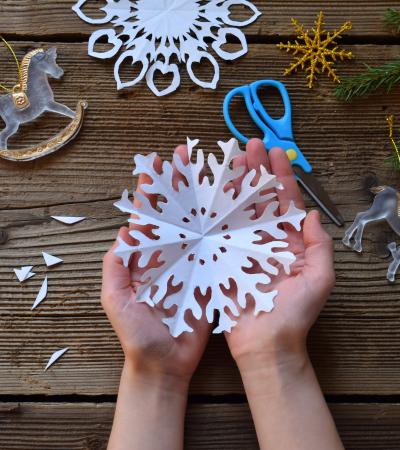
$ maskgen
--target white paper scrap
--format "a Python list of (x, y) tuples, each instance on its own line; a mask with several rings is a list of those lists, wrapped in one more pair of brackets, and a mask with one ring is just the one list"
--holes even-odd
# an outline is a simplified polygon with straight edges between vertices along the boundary
[(44, 280), (34, 303), (31, 309), (34, 310), (46, 297), (47, 296), (48, 282), (47, 275)]
[[(155, 206), (142, 192), (135, 192), (134, 197), (138, 202), (130, 202), (126, 190), (116, 205), (124, 212), (131, 214), (129, 235), (134, 239), (134, 246), (120, 238), (115, 252), (127, 267), (133, 254), (138, 254), (137, 267), (144, 270), (136, 294), (136, 301), (145, 302), (152, 306), (159, 304), (166, 310), (175, 308), (174, 314), (162, 319), (169, 328), (171, 335), (176, 337), (185, 332), (192, 332), (194, 328), (186, 321), (189, 310), (198, 321), (205, 314), (209, 323), (213, 322), (215, 314), (219, 313), (219, 323), (214, 333), (229, 332), (238, 323), (232, 317), (240, 315), (239, 305), (244, 310), (250, 295), (254, 301), (254, 314), (272, 311), (278, 291), (272, 281), (281, 271), (288, 275), (297, 256), (288, 249), (288, 234), (281, 224), (289, 224), (299, 232), (306, 212), (296, 207), (293, 201), (281, 212), (276, 190), (284, 188), (276, 177), (261, 166), (258, 181), (253, 183), (256, 173), (254, 169), (240, 177), (245, 171), (244, 167), (231, 168), (234, 159), (244, 154), (235, 139), (218, 143), (224, 157), (220, 164), (215, 154), (209, 153), (207, 160), (203, 151), (199, 150), (193, 155), (197, 141), (187, 140), (189, 162), (186, 166), (178, 154), (174, 154), (173, 163), (164, 160), (161, 174), (153, 167), (158, 154), (136, 155), (134, 175), (145, 174), (152, 179), (151, 183), (141, 185), (145, 194), (162, 195)], [(233, 188), (226, 190), (226, 185), (241, 178), (239, 194), (235, 196)], [(187, 182), (180, 182), (177, 190), (173, 187), (175, 169)], [(254, 217), (254, 205), (266, 205), (259, 217)], [(236, 285), (235, 299), (228, 287)], [(156, 260), (162, 264), (151, 263), (158, 252)], [(144, 231), (151, 227), (153, 236)], [(208, 298), (203, 312), (204, 297)], [(203, 172), (211, 175), (202, 176)]]
[(45, 252), (42, 252), (43, 257), (48, 268), (56, 265), (62, 263), (63, 261), (62, 259)]
[[(114, 75), (118, 89), (130, 87), (145, 79), (149, 87), (156, 96), (168, 95), (177, 89), (181, 81), (179, 64), (185, 64), (188, 74), (192, 81), (201, 87), (215, 89), (219, 80), (220, 70), (215, 54), (224, 60), (234, 60), (247, 53), (248, 47), (245, 34), (239, 29), (254, 22), (261, 14), (250, 0), (221, 0), (215, 1), (181, 0), (107, 0), (102, 2), (101, 15), (95, 18), (89, 16), (83, 11), (88, 0), (78, 0), (72, 8), (81, 19), (89, 23), (102, 26), (91, 34), (88, 45), (88, 52), (90, 56), (101, 59), (113, 58), (119, 54), (114, 67)], [(158, 72), (172, 79), (169, 85), (161, 90), (156, 86), (155, 79)], [(198, 62), (208, 68), (209, 76), (200, 78), (193, 68)], [(243, 20), (236, 20), (233, 16), (235, 6), (241, 8), (248, 18)], [(120, 74), (122, 65), (129, 69), (133, 75), (131, 79), (123, 80)], [(239, 47), (232, 50), (223, 46), (233, 37), (239, 43)], [(97, 45), (105, 40), (110, 45), (104, 50)]]
[(53, 353), (48, 362), (44, 370), (45, 372), (48, 369), (59, 359), (70, 349), (68, 347), (57, 351)]
[(69, 225), (75, 224), (80, 222), (86, 219), (86, 217), (82, 217), (66, 216), (50, 216), (54, 219), (62, 223)]
[(24, 266), (19, 269), (15, 268), (16, 269), (13, 269), (19, 281), (21, 282), (25, 281), (30, 278), (37, 274), (31, 272), (33, 266)]

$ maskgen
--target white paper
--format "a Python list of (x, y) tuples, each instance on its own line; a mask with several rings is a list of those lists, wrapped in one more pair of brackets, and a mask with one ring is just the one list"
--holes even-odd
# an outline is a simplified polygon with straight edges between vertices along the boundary
[[(213, 0), (202, 2), (198, 0), (138, 0), (134, 1), (124, 0), (106, 0), (106, 5), (101, 8), (102, 16), (94, 19), (82, 12), (88, 0), (79, 0), (72, 8), (81, 19), (91, 24), (107, 24), (105, 28), (95, 31), (89, 39), (88, 50), (89, 55), (102, 59), (114, 58), (123, 49), (115, 64), (114, 73), (118, 89), (126, 88), (135, 85), (146, 77), (147, 84), (154, 94), (158, 96), (166, 95), (176, 90), (181, 82), (178, 64), (185, 64), (189, 76), (193, 82), (204, 88), (216, 89), (219, 78), (219, 65), (212, 52), (225, 60), (233, 60), (247, 53), (248, 49), (245, 35), (238, 27), (246, 26), (255, 21), (261, 14), (253, 3), (247, 0)], [(211, 74), (206, 81), (198, 78), (193, 70), (193, 63), (204, 63), (210, 68)], [(170, 85), (161, 90), (155, 84), (154, 79), (157, 72), (165, 76), (173, 76)], [(248, 12), (249, 18), (243, 21), (234, 20), (230, 17), (234, 6), (242, 7)], [(132, 71), (136, 77), (124, 82), (120, 76), (120, 65), (137, 66)], [(231, 35), (240, 43), (240, 49), (233, 52), (222, 49)], [(109, 45), (105, 51), (96, 50), (96, 45), (106, 39)]]
[[(172, 165), (168, 162), (163, 162), (163, 172), (159, 175), (154, 169), (155, 153), (146, 156), (136, 155), (134, 175), (147, 174), (152, 180), (152, 184), (142, 185), (142, 190), (149, 194), (161, 194), (168, 202), (158, 201), (158, 209), (154, 209), (146, 197), (136, 191), (134, 195), (142, 206), (136, 208), (128, 198), (128, 191), (124, 192), (122, 198), (116, 205), (121, 211), (136, 215), (129, 222), (139, 225), (151, 225), (159, 239), (152, 239), (138, 230), (132, 229), (129, 234), (140, 243), (133, 247), (120, 239), (115, 252), (127, 267), (133, 253), (140, 251), (138, 265), (146, 268), (154, 252), (161, 251), (159, 260), (164, 262), (160, 267), (147, 269), (137, 290), (137, 301), (155, 305), (164, 300), (163, 306), (166, 310), (176, 305), (176, 314), (163, 320), (175, 337), (184, 332), (194, 331), (185, 320), (185, 313), (190, 310), (196, 319), (200, 319), (202, 315), (198, 292), (210, 295), (205, 311), (209, 324), (213, 321), (215, 312), (219, 312), (219, 323), (214, 333), (229, 331), (237, 323), (228, 316), (227, 309), (234, 317), (240, 314), (235, 302), (221, 289), (221, 285), (228, 287), (230, 278), (237, 283), (237, 303), (242, 308), (246, 307), (248, 293), (255, 299), (254, 315), (262, 311), (269, 312), (273, 309), (273, 301), (277, 294), (275, 289), (261, 293), (258, 287), (264, 285), (263, 291), (267, 290), (272, 277), (282, 269), (289, 275), (291, 265), (295, 260), (295, 255), (288, 250), (287, 234), (281, 227), (281, 223), (289, 223), (299, 231), (305, 212), (296, 208), (292, 202), (284, 215), (278, 216), (279, 205), (275, 192), (265, 190), (283, 189), (276, 177), (262, 168), (259, 181), (252, 187), (255, 170), (245, 175), (242, 181), (240, 194), (233, 199), (233, 188), (224, 193), (225, 184), (242, 174), (245, 168), (230, 169), (231, 160), (244, 153), (240, 150), (236, 139), (218, 143), (224, 154), (223, 162), (219, 164), (215, 155), (210, 153), (206, 162), (213, 176), (200, 177), (206, 168), (204, 162), (205, 157), (202, 150), (197, 150), (196, 161), (185, 166), (176, 154), (173, 162), (189, 184), (181, 182), (177, 192), (172, 187)], [(252, 205), (268, 201), (268, 205), (260, 217), (253, 220)], [(252, 273), (246, 273), (242, 268), (251, 266), (248, 257), (257, 261), (262, 269)], [(171, 295), (169, 289), (172, 276), (174, 285), (183, 284), (179, 291)], [(270, 237), (268, 242), (260, 244), (259, 230), (267, 232)], [(189, 157), (198, 142), (188, 140)]]
[(62, 349), (54, 352), (50, 358), (44, 370), (45, 371), (46, 371), (59, 359), (69, 350), (68, 346), (67, 348)]
[(39, 291), (31, 309), (34, 310), (46, 297), (47, 296), (48, 282), (47, 276), (46, 276)]
[(16, 269), (13, 269), (17, 277), (20, 282), (23, 282), (36, 275), (35, 273), (31, 272), (31, 271), (33, 268), (33, 266), (24, 266), (19, 269), (15, 268)]
[(75, 224), (82, 221), (86, 219), (86, 217), (82, 217), (66, 216), (50, 216), (54, 219), (62, 223), (69, 225)]
[(48, 268), (59, 264), (63, 262), (63, 260), (62, 259), (52, 255), (45, 252), (42, 252), (43, 257)]

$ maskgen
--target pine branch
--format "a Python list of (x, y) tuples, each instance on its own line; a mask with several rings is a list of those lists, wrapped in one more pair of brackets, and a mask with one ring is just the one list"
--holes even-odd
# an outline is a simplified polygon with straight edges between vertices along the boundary
[(344, 78), (341, 83), (336, 87), (335, 94), (338, 99), (348, 101), (355, 97), (372, 93), (381, 88), (385, 88), (388, 93), (396, 84), (400, 82), (400, 58), (386, 64), (375, 68), (367, 66), (367, 70), (365, 72), (353, 77)]
[(392, 27), (398, 33), (400, 33), (400, 11), (396, 10), (392, 8), (389, 8), (386, 12), (384, 16), (384, 21), (385, 25)]
[(388, 166), (397, 171), (400, 171), (400, 163), (398, 159), (395, 155), (389, 156), (391, 157), (386, 158), (384, 162), (386, 166)]

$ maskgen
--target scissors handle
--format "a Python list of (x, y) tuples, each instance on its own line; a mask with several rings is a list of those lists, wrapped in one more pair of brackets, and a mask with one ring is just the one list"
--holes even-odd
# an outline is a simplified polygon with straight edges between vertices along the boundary
[(266, 125), (262, 121), (254, 109), (251, 94), (250, 87), (247, 85), (236, 88), (232, 90), (226, 95), (223, 106), (223, 112), (226, 123), (228, 127), (234, 136), (241, 141), (246, 144), (250, 139), (246, 136), (241, 133), (234, 124), (231, 118), (230, 113), (230, 106), (233, 99), (237, 97), (243, 97), (246, 107), (251, 118), (263, 133), (265, 137), (270, 131)]
[[(230, 107), (232, 100), (236, 97), (242, 97), (245, 102), (246, 108), (250, 117), (263, 134), (263, 141), (267, 151), (274, 147), (282, 147), (287, 153), (288, 157), (293, 165), (298, 165), (307, 173), (312, 172), (312, 167), (302, 153), (294, 141), (292, 130), (291, 111), (291, 105), (288, 93), (284, 85), (278, 81), (274, 80), (261, 80), (251, 84), (238, 87), (232, 90), (226, 95), (223, 106), (223, 113), (227, 126), (235, 137), (244, 143), (248, 142), (249, 138), (241, 133), (237, 128), (233, 122), (230, 115)], [(278, 89), (282, 98), (285, 110), (283, 116), (277, 120), (273, 118), (268, 114), (260, 100), (257, 91), (261, 86), (270, 86)]]
[[(238, 87), (229, 92), (226, 96), (224, 101), (223, 110), (224, 117), (228, 127), (232, 133), (237, 138), (246, 144), (250, 140), (238, 130), (234, 124), (230, 116), (230, 104), (235, 97), (243, 97), (248, 113), (253, 121), (264, 134), (263, 142), (267, 151), (274, 147), (281, 147), (286, 153), (293, 167), (294, 172), (298, 180), (312, 197), (338, 226), (343, 225), (343, 220), (339, 212), (319, 183), (311, 173), (313, 169), (295, 142), (292, 129), (292, 115), (290, 98), (284, 85), (278, 81), (274, 80), (261, 80), (248, 85)], [(278, 89), (284, 105), (284, 112), (283, 116), (277, 119), (272, 118), (268, 113), (260, 100), (258, 93), (259, 88), (269, 86)]]
[[(263, 121), (279, 138), (284, 139), (293, 140), (292, 123), (292, 115), (291, 104), (288, 92), (284, 84), (276, 80), (261, 80), (250, 84), (251, 95), (253, 102), (253, 107)], [(277, 119), (272, 118), (263, 105), (258, 94), (258, 90), (262, 87), (267, 87), (267, 86), (275, 88), (278, 90), (283, 102), (284, 108), (284, 112), (283, 116)]]

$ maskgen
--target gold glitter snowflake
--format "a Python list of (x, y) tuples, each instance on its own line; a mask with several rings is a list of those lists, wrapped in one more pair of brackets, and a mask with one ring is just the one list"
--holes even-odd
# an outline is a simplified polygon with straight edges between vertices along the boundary
[(334, 65), (337, 60), (352, 59), (353, 55), (351, 51), (341, 50), (336, 43), (336, 39), (340, 38), (342, 34), (352, 28), (352, 23), (349, 21), (343, 24), (339, 30), (335, 30), (332, 32), (324, 30), (324, 13), (320, 12), (315, 22), (315, 27), (310, 30), (305, 30), (303, 25), (299, 24), (296, 19), (292, 19), (291, 22), (297, 34), (297, 40), (293, 43), (289, 42), (285, 44), (282, 43), (278, 44), (278, 48), (291, 52), (296, 59), (289, 68), (285, 70), (284, 75), (288, 75), (297, 71), (299, 67), (303, 70), (307, 64), (306, 70), (307, 74), (308, 87), (312, 88), (318, 74), (326, 72), (333, 81), (340, 83)]

